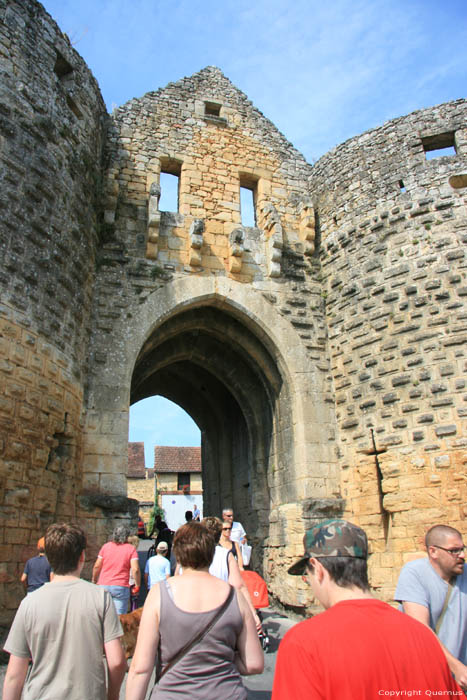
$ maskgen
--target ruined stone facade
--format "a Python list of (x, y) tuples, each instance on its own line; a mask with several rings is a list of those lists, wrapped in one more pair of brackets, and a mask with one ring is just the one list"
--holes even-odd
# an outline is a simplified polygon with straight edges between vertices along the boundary
[[(301, 537), (308, 522), (341, 513), (367, 528), (371, 541), (370, 578), (379, 595), (390, 599), (400, 564), (421, 551), (421, 535), (432, 522), (448, 522), (465, 532), (466, 454), (461, 422), (465, 413), (465, 244), (467, 236), (467, 102), (461, 100), (409, 115), (348, 141), (311, 166), (221, 72), (211, 67), (125, 105), (108, 117), (94, 77), (47, 13), (34, 1), (0, 0), (0, 60), (1, 267), (0, 528), (2, 619), (9, 620), (21, 595), (20, 569), (47, 524), (62, 517), (83, 523), (89, 535), (89, 562), (117, 519), (136, 517), (136, 503), (126, 497), (129, 404), (157, 393), (175, 401), (191, 415), (202, 431), (204, 512), (218, 513), (225, 503), (232, 504), (254, 547), (254, 565), (265, 575), (274, 598), (302, 610), (310, 596), (302, 584), (284, 574), (291, 560), (302, 552)], [(178, 176), (178, 211), (160, 211), (160, 172)], [(253, 191), (257, 225), (241, 224), (240, 187)], [(453, 144), (456, 155), (426, 161), (426, 150)]]

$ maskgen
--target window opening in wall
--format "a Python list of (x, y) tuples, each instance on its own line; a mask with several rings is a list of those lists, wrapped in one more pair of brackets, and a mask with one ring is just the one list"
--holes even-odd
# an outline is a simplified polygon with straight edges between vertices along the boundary
[(177, 476), (177, 490), (179, 491), (184, 489), (185, 488), (190, 488), (190, 473), (178, 473)]
[(179, 174), (176, 174), (162, 171), (160, 175), (160, 181), (161, 195), (159, 203), (159, 210), (169, 212), (178, 212), (179, 204)]
[(406, 192), (406, 188), (404, 183), (403, 180), (399, 180), (399, 186), (401, 194)]
[(217, 103), (209, 102), (205, 102), (205, 115), (208, 116), (220, 117), (221, 105)]
[(455, 156), (456, 154), (454, 135), (454, 132), (446, 132), (444, 133), (422, 138), (422, 143), (425, 153), (426, 159), (429, 160), (444, 156)]
[(56, 51), (57, 58), (54, 67), (54, 71), (60, 80), (69, 76), (73, 71), (72, 67), (59, 51)]
[(240, 196), (241, 218), (242, 225), (248, 227), (256, 227), (255, 204), (254, 190), (248, 187), (240, 186)]

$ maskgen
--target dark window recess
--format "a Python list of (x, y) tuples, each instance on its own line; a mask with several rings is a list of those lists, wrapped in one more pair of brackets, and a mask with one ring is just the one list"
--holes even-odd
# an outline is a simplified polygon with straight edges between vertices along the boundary
[(221, 105), (217, 103), (209, 102), (205, 102), (205, 115), (207, 116), (220, 117)]
[(61, 79), (71, 76), (69, 75), (73, 72), (73, 68), (60, 52), (56, 51), (57, 56), (56, 61), (54, 67), (54, 71), (60, 80)]
[(403, 180), (399, 180), (399, 186), (401, 194), (406, 192), (406, 188)]
[(190, 473), (178, 473), (177, 476), (177, 490), (183, 490), (184, 487), (190, 487)]
[(446, 132), (444, 133), (422, 138), (422, 143), (426, 158), (428, 160), (439, 157), (446, 156), (456, 156), (454, 132)]

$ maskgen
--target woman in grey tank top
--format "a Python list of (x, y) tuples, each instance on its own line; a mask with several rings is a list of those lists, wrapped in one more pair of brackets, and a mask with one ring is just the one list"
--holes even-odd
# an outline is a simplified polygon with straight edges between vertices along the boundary
[[(177, 560), (183, 568), (183, 574), (153, 587), (146, 600), (141, 621), (137, 644), (126, 686), (126, 700), (145, 700), (148, 685), (156, 659), (160, 677), (151, 694), (151, 700), (172, 700), (176, 697), (188, 697), (192, 700), (217, 700), (221, 697), (231, 700), (246, 700), (246, 692), (240, 676), (263, 672), (264, 663), (263, 654), (253, 617), (242, 595), (234, 592), (229, 584), (209, 574), (208, 570), (214, 554), (215, 543), (212, 534), (198, 522), (191, 521), (177, 530), (173, 545)], [(182, 649), (188, 647), (195, 638), (199, 640), (181, 656), (177, 656)], [(199, 635), (208, 629), (204, 637)]]

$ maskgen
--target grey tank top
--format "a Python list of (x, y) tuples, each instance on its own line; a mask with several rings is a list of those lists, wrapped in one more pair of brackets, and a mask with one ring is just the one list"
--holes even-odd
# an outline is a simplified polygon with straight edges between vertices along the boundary
[[(234, 654), (238, 637), (241, 631), (243, 622), (235, 594), (229, 605), (206, 636), (169, 670), (155, 686), (151, 695), (151, 700), (171, 700), (175, 698), (190, 698), (190, 700), (217, 700), (224, 698), (231, 700), (246, 700), (247, 695), (239, 673), (234, 663)], [(207, 612), (192, 613), (181, 610), (175, 604), (168, 591), (168, 582), (161, 582), (160, 587), (161, 594), (159, 655), (162, 668), (170, 661), (187, 642), (208, 625), (218, 608)]]

